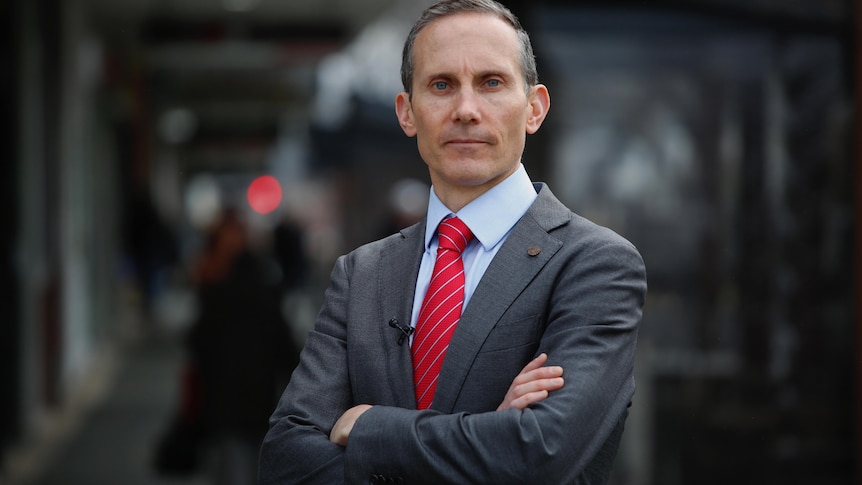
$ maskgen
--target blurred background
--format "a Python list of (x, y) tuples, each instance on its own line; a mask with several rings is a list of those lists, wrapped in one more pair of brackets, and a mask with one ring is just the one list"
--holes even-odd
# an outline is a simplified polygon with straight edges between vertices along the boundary
[[(336, 256), (422, 218), (428, 187), (426, 168), (395, 120), (394, 105), (403, 39), (426, 0), (7, 0), (0, 5), (2, 146), (0, 261), (0, 485), (217, 483), (240, 468), (260, 430), (238, 417), (269, 413), (318, 308)], [(636, 395), (612, 484), (860, 484), (860, 254), (859, 135), (856, 118), (860, 81), (859, 1), (847, 0), (690, 0), (622, 1), (504, 0), (533, 35), (541, 79), (550, 89), (554, 107), (541, 131), (529, 139), (524, 164), (534, 180), (548, 181), (557, 196), (576, 212), (612, 228), (637, 244), (647, 264), (650, 290), (639, 340)], [(219, 441), (200, 437), (200, 422), (219, 429)]]

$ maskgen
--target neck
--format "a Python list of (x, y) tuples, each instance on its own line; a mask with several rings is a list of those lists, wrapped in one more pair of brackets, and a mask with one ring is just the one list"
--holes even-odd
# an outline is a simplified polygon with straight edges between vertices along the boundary
[(490, 188), (482, 187), (475, 187), (474, 190), (464, 190), (463, 188), (453, 191), (442, 190), (435, 186), (434, 189), (435, 193), (440, 200), (451, 212), (456, 213), (468, 204), (486, 192)]
[(455, 214), (468, 204), (479, 197), (511, 176), (520, 168), (520, 162), (510, 170), (505, 174), (493, 178), (477, 185), (462, 185), (448, 184), (436, 179), (433, 170), (431, 173), (431, 179), (434, 192), (443, 204)]

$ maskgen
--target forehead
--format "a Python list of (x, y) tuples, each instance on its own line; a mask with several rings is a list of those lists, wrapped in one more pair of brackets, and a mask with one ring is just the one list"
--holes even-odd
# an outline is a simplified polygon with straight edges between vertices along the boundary
[(519, 65), (519, 43), (517, 33), (511, 25), (493, 14), (468, 12), (450, 15), (436, 19), (418, 33), (414, 47), (414, 68), (418, 72), (436, 71), (442, 69), (448, 70), (455, 65), (470, 65), (481, 64), (483, 69), (517, 69)]

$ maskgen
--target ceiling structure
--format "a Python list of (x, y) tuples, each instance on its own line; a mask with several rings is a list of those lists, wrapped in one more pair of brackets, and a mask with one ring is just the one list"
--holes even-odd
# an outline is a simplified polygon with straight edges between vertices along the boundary
[(244, 23), (266, 25), (320, 26), (326, 29), (338, 28), (354, 33), (378, 16), (391, 5), (395, 4), (395, 0), (122, 0), (82, 0), (92, 16), (103, 28), (116, 31), (124, 30), (148, 20), (158, 19), (183, 24), (194, 24), (203, 22), (224, 23)]
[[(329, 58), (345, 51), (373, 23), (408, 5), (429, 3), (423, 0), (408, 1), (384, 0), (122, 0), (79, 0), (86, 13), (90, 28), (107, 54), (124, 62), (139, 62), (143, 69), (144, 97), (154, 123), (153, 132), (160, 135), (160, 140), (181, 150), (178, 161), (187, 171), (208, 170), (227, 172), (262, 170), (268, 163), (273, 148), (297, 120), (308, 123), (318, 83), (318, 67)], [(184, 135), (163, 135), (173, 126), (185, 126)]]
[[(350, 96), (371, 95), (380, 100), (392, 99), (391, 91), (401, 85), (397, 75), (401, 44), (408, 28), (428, 0), (81, 0), (92, 28), (109, 50), (123, 44), (124, 53), (143, 61), (153, 120), (178, 109), (194, 114), (196, 132), (186, 146), (186, 163), (201, 167), (212, 166), (258, 168), (265, 164), (268, 147), (276, 143), (287, 113), (338, 124)], [(712, 15), (764, 16), (768, 19), (815, 22), (824, 21), (827, 28), (846, 13), (848, 0), (799, 0), (789, 3), (776, 0), (664, 0), (655, 2), (655, 7), (692, 10)], [(534, 4), (629, 6), (640, 3), (623, 0), (592, 2), (588, 0), (543, 0)], [(503, 1), (518, 13), (534, 3), (528, 0)]]

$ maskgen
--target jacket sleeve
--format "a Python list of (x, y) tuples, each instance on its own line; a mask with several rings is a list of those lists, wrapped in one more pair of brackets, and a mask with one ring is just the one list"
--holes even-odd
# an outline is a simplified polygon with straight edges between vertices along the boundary
[(634, 390), (633, 366), (637, 332), (646, 293), (646, 277), (643, 262), (636, 249), (626, 241), (620, 239), (593, 246), (587, 250), (567, 253), (551, 278), (546, 312), (547, 320), (537, 350), (549, 354), (548, 365), (563, 366), (565, 385), (546, 399), (525, 409), (498, 412), (442, 414), (433, 410), (419, 411), (383, 406), (374, 406), (357, 420), (346, 448), (345, 465), (348, 483), (366, 483), (371, 476), (393, 477), (408, 484), (439, 483), (605, 483), (618, 446), (623, 424)]
[(262, 444), (260, 453), (259, 484), (338, 484), (344, 482), (344, 448), (329, 441), (329, 434), (336, 420), (351, 406), (352, 399), (347, 367), (346, 338), (346, 310), (349, 287), (343, 255), (336, 263), (332, 272), (331, 282), (325, 296), (325, 303), (316, 321), (314, 330), (310, 331), (300, 357), (300, 361), (270, 420), (270, 428)]

